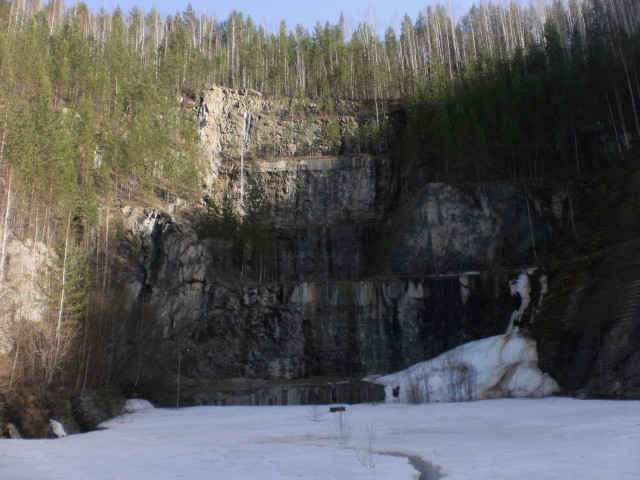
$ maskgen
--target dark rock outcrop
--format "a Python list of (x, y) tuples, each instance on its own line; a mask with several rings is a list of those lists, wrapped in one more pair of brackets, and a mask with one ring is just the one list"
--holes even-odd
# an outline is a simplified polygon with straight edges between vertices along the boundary
[(54, 394), (50, 392), (38, 392), (25, 390), (11, 392), (4, 397), (0, 395), (0, 434), (3, 430), (9, 436), (9, 425), (13, 425), (14, 429), (26, 438), (54, 437), (49, 419), (53, 419), (59, 422), (67, 433), (74, 433), (91, 431), (101, 423), (120, 414), (124, 403), (124, 398), (118, 392), (87, 392), (83, 397), (69, 392), (58, 392)]
[[(211, 381), (237, 378), (282, 380), (316, 377), (348, 378), (400, 369), (468, 341), (504, 332), (514, 309), (508, 282), (532, 259), (533, 239), (543, 253), (566, 224), (566, 195), (549, 188), (529, 189), (530, 213), (521, 204), (525, 199), (511, 198), (512, 193), (522, 191), (522, 185), (500, 184), (480, 189), (467, 189), (436, 184), (425, 190), (413, 204), (409, 215), (392, 219), (391, 248), (383, 250), (371, 263), (373, 231), (384, 232), (379, 220), (386, 207), (384, 173), (386, 162), (380, 160), (346, 161), (324, 160), (298, 161), (298, 174), (291, 174), (290, 197), (277, 199), (280, 207), (277, 214), (279, 283), (256, 285), (223, 274), (218, 266), (225, 247), (210, 239), (200, 239), (193, 229), (156, 210), (125, 209), (125, 233), (136, 268), (130, 272), (127, 291), (154, 311), (157, 324), (149, 327), (151, 339), (132, 349), (129, 385), (155, 401), (165, 397), (161, 389), (176, 390), (179, 358), (181, 381), (203, 387)], [(370, 267), (378, 261), (383, 275), (363, 280), (365, 259)], [(271, 176), (267, 185), (273, 197), (281, 177)], [(432, 242), (438, 241), (437, 266), (433, 264)], [(213, 392), (209, 400), (198, 394), (199, 402), (220, 402)], [(354, 168), (360, 175), (356, 186), (349, 187), (353, 177)], [(344, 195), (355, 195), (358, 200), (346, 201)], [(508, 246), (525, 244), (513, 253)], [(303, 224), (311, 219), (324, 225)], [(291, 208), (290, 219), (284, 213)]]
[(410, 205), (403, 207), (391, 221), (392, 251), (389, 268), (396, 274), (408, 275), (422, 273), (463, 272), (469, 270), (493, 270), (497, 268), (517, 268), (527, 264), (532, 265), (551, 250), (554, 241), (568, 224), (567, 190), (553, 187), (520, 183), (499, 183), (490, 185), (468, 186), (458, 186), (443, 184), (427, 184)]
[[(155, 321), (129, 324), (144, 341), (130, 342), (128, 367), (122, 372), (131, 390), (168, 402), (166, 391), (177, 391), (180, 383), (193, 402), (219, 402), (215, 382), (238, 378), (277, 381), (316, 377), (352, 377), (402, 368), (465, 342), (505, 331), (512, 318), (537, 339), (541, 366), (569, 390), (604, 395), (638, 395), (638, 274), (635, 242), (638, 237), (638, 169), (632, 166), (612, 180), (596, 180), (590, 185), (546, 184), (520, 181), (478, 185), (426, 184), (410, 199), (402, 198), (394, 185), (394, 166), (392, 158), (361, 156), (294, 157), (258, 161), (274, 211), (273, 268), (269, 284), (251, 283), (256, 274), (246, 267), (241, 275), (233, 269), (229, 245), (215, 239), (200, 238), (190, 225), (156, 209), (124, 208), (126, 248), (132, 269), (120, 273), (128, 303), (143, 303)], [(207, 184), (223, 185), (234, 202), (240, 202), (244, 173), (239, 171), (238, 146), (250, 135), (264, 135), (278, 142), (318, 142), (318, 154), (329, 154), (333, 147), (321, 145), (323, 118), (291, 120), (291, 106), (255, 93), (213, 89), (205, 95), (208, 116), (201, 124), (203, 144), (212, 155)], [(294, 144), (285, 146), (291, 156), (301, 152)], [(355, 120), (347, 115), (338, 122), (345, 127)], [(287, 133), (296, 121), (296, 138)]]
[(549, 258), (549, 293), (530, 329), (539, 344), (541, 368), (549, 373), (568, 391), (585, 395), (619, 398), (640, 398), (640, 165), (631, 161), (616, 166), (606, 173), (597, 177), (585, 186), (583, 199), (577, 206), (576, 230), (569, 231), (558, 248)]

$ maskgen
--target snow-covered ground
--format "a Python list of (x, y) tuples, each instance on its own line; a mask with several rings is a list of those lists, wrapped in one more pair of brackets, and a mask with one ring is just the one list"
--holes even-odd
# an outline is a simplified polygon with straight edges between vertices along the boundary
[[(56, 440), (0, 440), (0, 479), (17, 480), (91, 479), (144, 480), (180, 479), (249, 480), (325, 479), (336, 480), (416, 479), (479, 480), (603, 480), (640, 480), (640, 401), (617, 402), (558, 398), (484, 400), (464, 403), (440, 403), (445, 401), (506, 396), (537, 397), (551, 394), (558, 389), (555, 381), (538, 370), (535, 342), (517, 332), (472, 342), (396, 373), (372, 379), (385, 385), (389, 401), (394, 387), (400, 387), (397, 403), (346, 406), (345, 413), (329, 413), (329, 406), (245, 407), (197, 407), (178, 410), (154, 409), (147, 401), (129, 400), (122, 416), (105, 423), (103, 429), (83, 435), (65, 436)], [(56, 435), (65, 435), (61, 425), (51, 420)], [(413, 406), (406, 403), (416, 399), (435, 403)]]
[(542, 480), (603, 480), (640, 480), (640, 401), (614, 401), (544, 398), (540, 399), (502, 399), (460, 403), (435, 403), (416, 406), (400, 403), (346, 406), (344, 429), (346, 444), (338, 445), (337, 414), (328, 412), (328, 406), (319, 406), (319, 420), (314, 422), (312, 409), (304, 406), (270, 407), (198, 407), (182, 409), (138, 409), (105, 423), (102, 430), (51, 440), (0, 440), (0, 478), (4, 480), (77, 479), (159, 480), (164, 479), (266, 480), (277, 479), (384, 480), (418, 479), (417, 473), (405, 458), (379, 454), (392, 453), (417, 456), (436, 465), (447, 480)]

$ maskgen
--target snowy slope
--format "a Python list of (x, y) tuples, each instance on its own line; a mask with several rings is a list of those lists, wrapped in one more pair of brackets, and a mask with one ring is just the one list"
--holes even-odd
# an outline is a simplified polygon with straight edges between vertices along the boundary
[(511, 333), (468, 343), (432, 359), (412, 366), (405, 370), (396, 373), (369, 379), (385, 386), (387, 402), (393, 400), (392, 387), (400, 387), (398, 400), (402, 402), (419, 403), (457, 401), (488, 398), (511, 397), (538, 397), (551, 395), (559, 390), (557, 383), (551, 378), (540, 371), (537, 365), (538, 358), (535, 341), (518, 333)]

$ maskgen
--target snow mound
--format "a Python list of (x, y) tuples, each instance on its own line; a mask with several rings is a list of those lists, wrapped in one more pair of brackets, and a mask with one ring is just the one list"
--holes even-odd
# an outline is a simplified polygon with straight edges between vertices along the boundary
[(55, 420), (51, 419), (49, 421), (54, 434), (57, 438), (65, 437), (67, 436), (67, 432), (65, 430), (63, 425), (59, 422)]
[(128, 399), (123, 407), (122, 412), (123, 414), (127, 414), (146, 411), (146, 410), (150, 410), (155, 408), (149, 401), (142, 399)]
[(506, 397), (539, 397), (548, 396), (560, 390), (557, 383), (550, 377), (539, 370), (537, 363), (538, 359), (535, 341), (518, 333), (510, 333), (464, 344), (431, 360), (416, 364), (400, 372), (370, 379), (374, 382), (385, 385), (386, 399), (412, 403), (449, 402)]

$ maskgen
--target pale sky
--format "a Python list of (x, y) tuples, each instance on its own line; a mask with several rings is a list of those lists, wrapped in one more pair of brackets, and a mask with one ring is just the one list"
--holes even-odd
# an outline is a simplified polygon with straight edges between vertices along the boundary
[[(191, 0), (191, 4), (198, 13), (205, 12), (209, 15), (215, 13), (219, 20), (225, 20), (234, 9), (246, 15), (250, 15), (254, 23), (265, 26), (269, 31), (276, 31), (281, 19), (285, 19), (290, 30), (300, 23), (312, 32), (317, 20), (323, 25), (327, 20), (332, 24), (337, 24), (341, 12), (345, 13), (345, 17), (355, 27), (361, 20), (370, 20), (372, 15), (378, 32), (382, 34), (389, 24), (398, 29), (405, 12), (415, 21), (419, 13), (429, 5), (441, 3), (448, 8), (452, 7), (454, 18), (463, 17), (475, 0), (294, 0)], [(136, 5), (147, 13), (153, 6), (163, 14), (173, 14), (184, 11), (189, 3), (189, 0), (172, 1), (168, 0), (84, 0), (93, 12), (98, 12), (101, 7), (110, 12), (119, 5), (126, 14)], [(66, 0), (69, 5), (74, 0)]]

